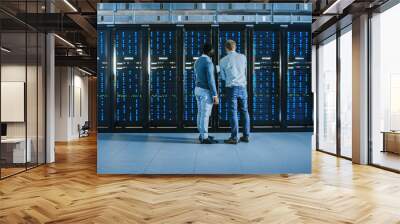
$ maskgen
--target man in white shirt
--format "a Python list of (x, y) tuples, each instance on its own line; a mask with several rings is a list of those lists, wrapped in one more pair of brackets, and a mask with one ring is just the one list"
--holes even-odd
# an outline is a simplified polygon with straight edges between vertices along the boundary
[(225, 57), (221, 59), (220, 64), (220, 72), (221, 78), (225, 83), (227, 99), (229, 102), (229, 108), (231, 132), (231, 137), (223, 142), (230, 144), (237, 144), (239, 141), (238, 136), (239, 128), (237, 112), (238, 108), (238, 101), (241, 115), (244, 120), (244, 125), (243, 136), (239, 138), (241, 142), (249, 142), (250, 128), (250, 120), (248, 111), (247, 78), (247, 63), (246, 56), (242, 54), (236, 52), (236, 42), (232, 40), (227, 40), (225, 44), (225, 49), (227, 53)]

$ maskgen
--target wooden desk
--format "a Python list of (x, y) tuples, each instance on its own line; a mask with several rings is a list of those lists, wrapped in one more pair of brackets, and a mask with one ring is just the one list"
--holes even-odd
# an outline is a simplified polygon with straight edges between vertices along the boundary
[[(31, 162), (32, 155), (31, 152), (31, 139), (27, 139), (23, 138), (7, 138), (5, 139), (1, 139), (2, 150), (1, 154), (2, 158), (3, 159), (8, 163), (18, 164), (22, 163)], [(25, 151), (25, 148), (26, 143), (28, 143), (26, 149)]]
[(400, 131), (390, 131), (386, 132), (382, 132), (383, 134), (383, 152), (390, 152), (398, 154), (400, 154)]

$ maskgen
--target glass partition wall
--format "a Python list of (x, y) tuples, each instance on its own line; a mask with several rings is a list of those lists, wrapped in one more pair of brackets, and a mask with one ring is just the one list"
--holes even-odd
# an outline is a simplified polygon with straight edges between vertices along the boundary
[(317, 150), (340, 156), (350, 160), (352, 156), (352, 80), (352, 28), (350, 25), (318, 44), (317, 53), (317, 90), (317, 114), (318, 118), (317, 127)]
[(351, 25), (341, 31), (341, 34), (339, 39), (340, 43), (339, 54), (340, 81), (339, 93), (340, 93), (339, 97), (340, 105), (339, 109), (340, 113), (340, 136), (340, 153), (342, 157), (352, 158), (352, 33), (352, 29)]
[(26, 149), (30, 147), (30, 141), (27, 145), (27, 125), (25, 115), (25, 103), (27, 72), (26, 60), (27, 56), (26, 47), (26, 33), (22, 31), (20, 32), (1, 33), (1, 88), (1, 134), (1, 178), (26, 170), (26, 162), (30, 162), (29, 158), (31, 151)]
[[(400, 72), (399, 59), (400, 46), (398, 42), (400, 34), (397, 29), (393, 29), (400, 20), (400, 4), (398, 4), (373, 14), (370, 19), (371, 29), (369, 35), (371, 41), (369, 50), (370, 60), (369, 95), (369, 164), (394, 171), (400, 172), (400, 99)], [(317, 137), (317, 149), (326, 152), (350, 159), (352, 154), (352, 30), (351, 25), (335, 33), (336, 37), (332, 37), (318, 44), (317, 61), (318, 65), (317, 76), (317, 84), (318, 88), (317, 97)]]
[(337, 138), (336, 135), (337, 131), (336, 126), (336, 80), (337, 76), (336, 67), (336, 37), (335, 35), (320, 43), (318, 49), (318, 98), (318, 103), (317, 101), (318, 109), (318, 149), (324, 151), (334, 154), (336, 154), (337, 147), (336, 142)]
[(400, 102), (399, 98), (400, 94), (400, 73), (399, 58), (400, 46), (398, 41), (400, 38), (400, 32), (393, 27), (398, 27), (398, 21), (400, 21), (400, 3), (381, 13), (373, 15), (371, 19), (371, 62), (370, 97), (370, 139), (371, 143), (370, 154), (370, 162), (374, 165), (393, 170), (400, 171)]
[[(19, 22), (7, 14), (0, 13), (0, 79), (1, 83), (0, 87), (1, 91), (0, 104), (1, 137), (0, 152), (0, 178), (2, 179), (45, 163), (45, 49), (45, 35), (39, 31), (22, 22)], [(24, 0), (18, 3), (19, 9), (29, 12), (36, 12), (40, 7), (39, 1), (31, 2), (28, 5)], [(0, 3), (1, 7), (5, 3)]]

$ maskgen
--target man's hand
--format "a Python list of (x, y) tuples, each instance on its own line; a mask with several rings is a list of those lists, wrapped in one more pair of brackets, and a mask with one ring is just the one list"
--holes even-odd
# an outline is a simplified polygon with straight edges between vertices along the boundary
[(219, 104), (219, 100), (218, 96), (214, 96), (213, 99), (214, 104), (217, 105)]

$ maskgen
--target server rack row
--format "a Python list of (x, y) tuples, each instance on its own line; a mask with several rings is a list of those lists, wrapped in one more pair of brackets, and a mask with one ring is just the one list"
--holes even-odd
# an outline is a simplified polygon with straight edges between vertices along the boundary
[(286, 125), (293, 126), (300, 126), (306, 123), (311, 124), (313, 117), (312, 118), (313, 110), (313, 98), (311, 88), (311, 60), (312, 56), (311, 45), (311, 33), (301, 30), (291, 30), (286, 32), (285, 33), (285, 39), (287, 39), (286, 46), (287, 69), (286, 74), (286, 100)]
[[(144, 25), (138, 26), (100, 28), (98, 36), (98, 109), (99, 132), (129, 132), (173, 129), (179, 131), (195, 130), (197, 117), (197, 105), (194, 93), (195, 84), (194, 63), (201, 54), (201, 47), (206, 42), (212, 43), (216, 51), (213, 63), (218, 64), (219, 59), (225, 56), (224, 43), (228, 38), (237, 41), (237, 51), (246, 55), (248, 60), (247, 76), (248, 80), (249, 107), (252, 130), (310, 130), (313, 124), (312, 112), (313, 100), (311, 90), (311, 39), (309, 26), (291, 26), (287, 27), (273, 26), (192, 26), (188, 25), (182, 26), (159, 25), (155, 26)], [(209, 127), (216, 130), (223, 130), (229, 126), (228, 103), (223, 91), (219, 74), (216, 74), (220, 103), (213, 113)]]
[(183, 79), (183, 96), (184, 100), (183, 105), (183, 123), (184, 127), (192, 127), (196, 126), (197, 120), (197, 104), (196, 99), (194, 93), (195, 85), (195, 81), (194, 64), (195, 62), (201, 54), (202, 50), (203, 43), (211, 43), (211, 30), (197, 30), (192, 28), (185, 30), (184, 35), (184, 43), (185, 59)]

